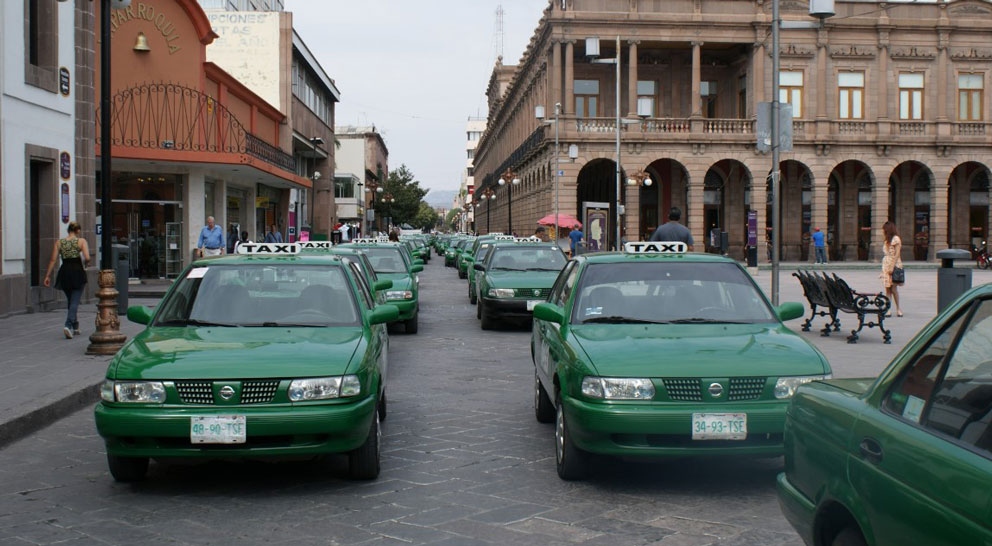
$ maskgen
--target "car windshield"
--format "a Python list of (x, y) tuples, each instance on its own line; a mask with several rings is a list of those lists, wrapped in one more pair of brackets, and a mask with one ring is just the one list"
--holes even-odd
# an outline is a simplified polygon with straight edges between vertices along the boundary
[(285, 327), (358, 326), (359, 316), (351, 286), (341, 268), (333, 266), (268, 263), (247, 263), (203, 266), (192, 268), (162, 303), (154, 325), (163, 326)]
[(370, 247), (363, 249), (372, 265), (373, 270), (378, 274), (401, 273), (407, 273), (405, 262), (400, 250), (398, 247)]
[(528, 271), (560, 271), (566, 262), (566, 258), (560, 249), (552, 247), (531, 247), (520, 245), (522, 246), (499, 246), (493, 251), (489, 268), (493, 270)]
[(488, 255), (492, 247), (487, 244), (483, 244), (479, 249), (477, 253), (478, 258), (477, 261), (478, 263), (482, 263)]
[(581, 275), (579, 287), (573, 309), (572, 323), (678, 323), (695, 324), (718, 323), (763, 323), (777, 320), (763, 296), (753, 282), (739, 266), (729, 263), (700, 263), (639, 262), (631, 263), (590, 264)]

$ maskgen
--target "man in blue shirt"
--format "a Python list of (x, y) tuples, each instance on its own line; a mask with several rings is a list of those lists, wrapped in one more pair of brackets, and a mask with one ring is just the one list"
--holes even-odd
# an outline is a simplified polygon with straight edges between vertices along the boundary
[(825, 238), (824, 234), (819, 227), (816, 227), (812, 235), (812, 239), (814, 244), (815, 254), (815, 263), (820, 264), (827, 264), (825, 244)]
[(215, 220), (212, 215), (207, 218), (207, 225), (202, 228), (198, 240), (197, 246), (200, 257), (209, 256), (219, 256), (223, 254), (225, 245), (223, 229), (219, 226), (215, 225)]
[(576, 225), (569, 234), (570, 244), (570, 256), (574, 258), (577, 254), (577, 247), (581, 242), (585, 234), (581, 230), (581, 225)]
[(283, 238), (281, 232), (277, 230), (276, 225), (272, 224), (274, 225), (270, 225), (270, 230), (265, 237), (264, 242), (269, 243), (283, 243)]

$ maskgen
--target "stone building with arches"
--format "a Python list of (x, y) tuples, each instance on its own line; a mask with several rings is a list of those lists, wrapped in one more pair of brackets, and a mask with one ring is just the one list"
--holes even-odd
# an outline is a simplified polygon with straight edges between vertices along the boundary
[[(537, 219), (554, 211), (555, 192), (555, 127), (534, 118), (535, 107), (561, 104), (558, 193), (560, 211), (593, 222), (598, 247), (614, 246), (616, 204), (621, 203), (623, 239), (644, 239), (677, 205), (700, 250), (712, 250), (709, 234), (713, 229), (729, 233), (731, 256), (743, 258), (749, 211), (757, 216), (760, 249), (772, 231), (770, 154), (757, 151), (755, 129), (757, 104), (772, 100), (771, 2), (764, 0), (553, 0), (548, 5), (522, 58), (516, 66), (497, 64), (488, 85), (489, 117), (474, 158), (477, 191), (493, 188), (497, 198), (478, 203), (475, 215), (490, 213), (492, 231), (530, 232)], [(830, 261), (878, 260), (882, 252), (882, 224), (891, 218), (903, 238), (903, 260), (933, 260), (937, 249), (967, 248), (988, 238), (992, 124), (988, 119), (992, 50), (986, 37), (992, 29), (992, 3), (985, 0), (942, 0), (928, 4), (855, 1), (836, 2), (836, 15), (811, 28), (782, 30), (780, 100), (793, 105), (793, 150), (781, 153), (783, 260), (808, 260), (810, 232), (817, 226), (827, 234)], [(620, 97), (616, 97), (615, 65), (591, 62), (585, 51), (586, 37), (601, 37), (601, 59), (620, 58)], [(812, 22), (806, 0), (781, 0), (783, 19)], [(616, 198), (616, 105), (621, 114), (621, 195)], [(633, 173), (646, 173), (653, 184), (626, 184)], [(496, 182), (509, 169), (521, 182), (500, 186)], [(650, 103), (651, 116), (637, 117), (637, 101)]]

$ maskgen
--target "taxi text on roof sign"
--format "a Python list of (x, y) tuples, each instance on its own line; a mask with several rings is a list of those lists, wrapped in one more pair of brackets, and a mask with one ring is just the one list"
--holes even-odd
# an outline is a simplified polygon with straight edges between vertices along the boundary
[(299, 243), (242, 243), (237, 248), (237, 254), (242, 255), (294, 255), (299, 253), (301, 249)]
[(298, 243), (302, 249), (313, 250), (311, 249), (327, 250), (332, 248), (332, 243), (328, 241), (308, 241), (304, 242), (300, 242)]
[(688, 252), (688, 244), (678, 241), (659, 241), (657, 242), (629, 242), (624, 244), (624, 253), (631, 254), (683, 254)]
[(493, 238), (497, 241), (512, 241), (516, 239), (514, 236), (510, 235), (497, 235)]
[(387, 242), (389, 241), (381, 241), (377, 239), (369, 238), (358, 238), (352, 240), (352, 244), (363, 245), (372, 245), (377, 244), (380, 242)]
[(534, 236), (529, 237), (514, 237), (516, 238), (511, 237), (515, 242), (520, 243), (539, 243), (543, 242), (541, 238)]

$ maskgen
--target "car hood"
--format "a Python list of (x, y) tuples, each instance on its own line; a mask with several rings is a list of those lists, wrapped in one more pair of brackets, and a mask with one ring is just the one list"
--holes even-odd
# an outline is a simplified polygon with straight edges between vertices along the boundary
[(489, 271), (487, 274), (487, 281), (490, 287), (497, 288), (551, 288), (560, 273), (559, 271)]
[(380, 279), (387, 279), (392, 281), (394, 286), (389, 290), (409, 290), (412, 284), (412, 279), (410, 275), (405, 273), (377, 273), (377, 277)]
[(659, 325), (600, 324), (572, 326), (570, 332), (601, 376), (640, 377), (709, 377), (815, 375), (829, 373), (830, 368), (825, 357), (809, 343), (780, 324)]
[(296, 328), (150, 327), (131, 340), (115, 357), (110, 370), (115, 379), (157, 379), (166, 380), (198, 378), (221, 379), (242, 379), (296, 377), (314, 377), (345, 374), (356, 351), (363, 342), (363, 329), (359, 327)]

